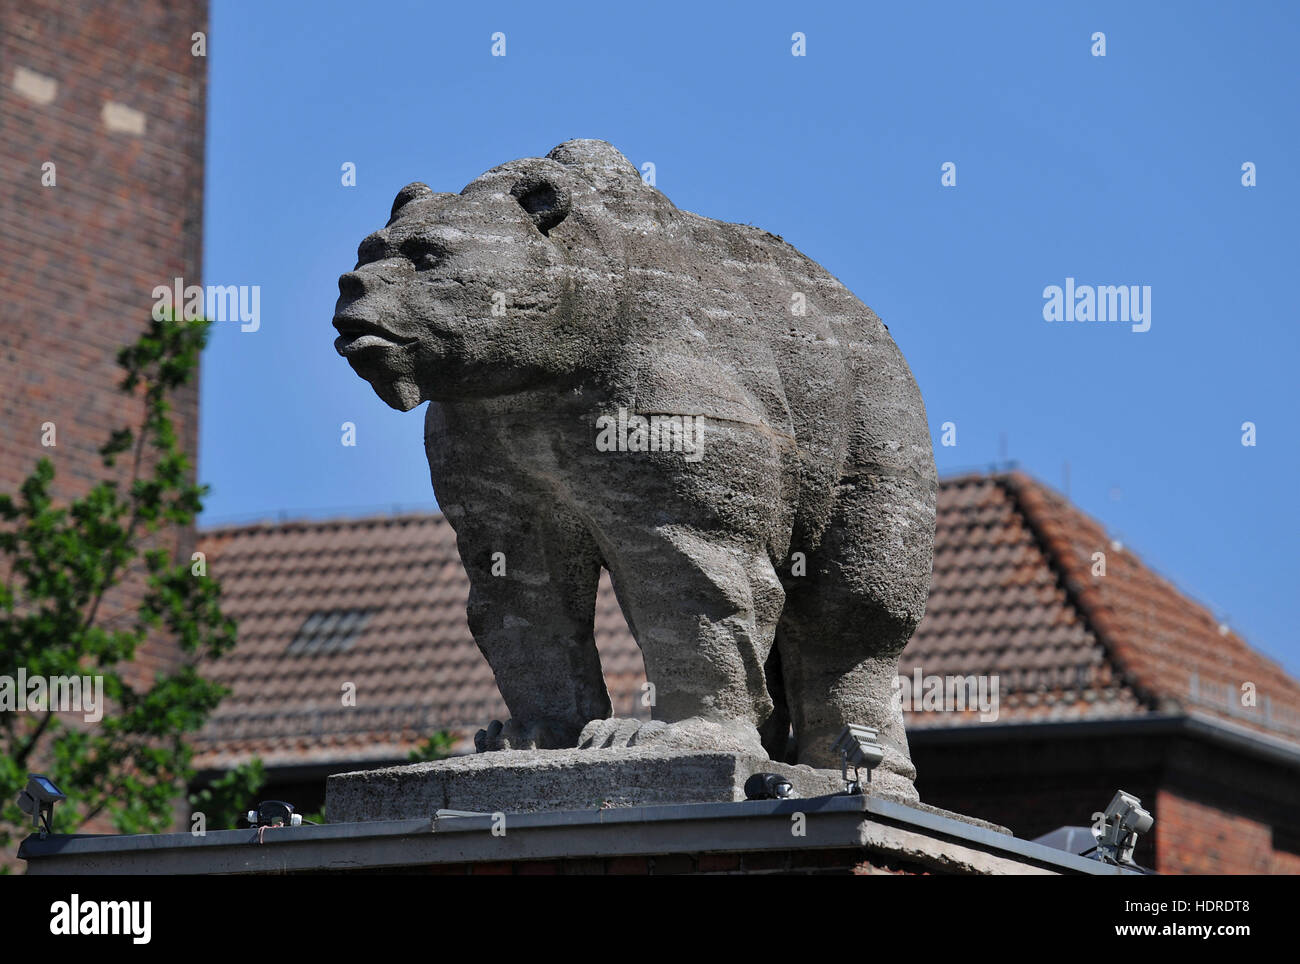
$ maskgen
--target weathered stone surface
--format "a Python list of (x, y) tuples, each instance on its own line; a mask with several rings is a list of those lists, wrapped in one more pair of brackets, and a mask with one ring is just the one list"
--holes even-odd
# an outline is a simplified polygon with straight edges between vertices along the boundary
[[(744, 801), (744, 784), (755, 773), (776, 773), (791, 782), (793, 798), (804, 799), (842, 793), (844, 786), (840, 772), (774, 762), (765, 756), (723, 751), (679, 750), (656, 745), (599, 749), (504, 751), (457, 757), (434, 762), (332, 775), (327, 779), (327, 820), (332, 823), (431, 817), (439, 810), (518, 813), (566, 811), (692, 803)], [(1010, 831), (986, 821), (911, 802), (905, 785), (873, 782), (864, 788), (869, 796), (902, 802), (921, 810), (1005, 834)]]
[(438, 809), (517, 813), (744, 800), (743, 785), (753, 772), (774, 772), (788, 778), (800, 797), (827, 795), (844, 789), (838, 773), (776, 763), (765, 757), (718, 751), (681, 750), (639, 746), (593, 750), (505, 751), (479, 754), (408, 766), (333, 775), (327, 781), (327, 818), (331, 823), (432, 816)]
[[(909, 369), (880, 319), (821, 267), (773, 234), (680, 211), (604, 141), (580, 140), (492, 169), (454, 196), (414, 183), (398, 193), (388, 225), (361, 242), (357, 267), (340, 278), (336, 348), (389, 405), (404, 412), (427, 400), (426, 449), (437, 499), (454, 529), (471, 584), (468, 620), (513, 717), (481, 733), (480, 749), (662, 746), (785, 758), (791, 723), (799, 763), (837, 768), (829, 747), (847, 721), (876, 727), (887, 752), (875, 778), (905, 798), (916, 799), (902, 718), (891, 688), (898, 656), (922, 616), (930, 579), (937, 482), (923, 403)], [(591, 629), (600, 567), (608, 569), (654, 688), (654, 725), (613, 720)], [(652, 425), (669, 442), (655, 446)]]

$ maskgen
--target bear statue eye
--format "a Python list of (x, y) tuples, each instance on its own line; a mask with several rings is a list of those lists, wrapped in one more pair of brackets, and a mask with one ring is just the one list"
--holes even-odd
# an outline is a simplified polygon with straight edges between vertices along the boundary
[(446, 257), (447, 253), (445, 246), (434, 240), (426, 238), (414, 237), (402, 242), (400, 246), (401, 254), (414, 265), (417, 270), (427, 269), (434, 267)]
[(550, 231), (565, 219), (570, 212), (571, 200), (568, 193), (544, 179), (533, 177), (528, 177), (516, 184), (511, 191), (512, 195), (527, 214), (532, 222), (543, 235), (549, 235)]

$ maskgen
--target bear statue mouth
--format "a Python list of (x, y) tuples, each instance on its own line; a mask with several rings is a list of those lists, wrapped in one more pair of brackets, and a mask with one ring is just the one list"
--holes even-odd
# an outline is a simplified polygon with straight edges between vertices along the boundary
[(398, 336), (372, 321), (344, 314), (336, 314), (333, 320), (333, 325), (340, 333), (334, 344), (337, 353), (346, 358), (370, 348), (384, 348), (405, 347), (414, 343), (417, 338)]

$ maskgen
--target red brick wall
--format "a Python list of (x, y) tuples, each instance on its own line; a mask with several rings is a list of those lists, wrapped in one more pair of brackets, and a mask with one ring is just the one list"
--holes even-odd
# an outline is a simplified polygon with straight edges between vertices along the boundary
[[(114, 428), (139, 424), (140, 406), (117, 392), (116, 351), (145, 328), (153, 305), (152, 288), (178, 276), (200, 285), (206, 58), (191, 55), (191, 34), (208, 29), (206, 0), (140, 0), (123, 6), (87, 0), (0, 0), (0, 297), (0, 491), (13, 493), (42, 455), (56, 464), (56, 497), (66, 501), (105, 475), (97, 451)], [(177, 403), (181, 443), (197, 458), (197, 381)], [(147, 674), (176, 663), (175, 648), (153, 642), (141, 651), (136, 665)], [(109, 101), (130, 126), (143, 118), (143, 133), (111, 129), (102, 112)], [(43, 422), (56, 424), (57, 447), (41, 446)], [(42, 164), (55, 163), (56, 186), (42, 186)], [(129, 604), (134, 590), (126, 589), (108, 612)], [(177, 547), (188, 554), (194, 534), (188, 533)]]
[(1157, 796), (1155, 833), (1156, 839), (1156, 869), (1163, 874), (1300, 874), (1300, 855), (1273, 849), (1273, 829), (1266, 824), (1194, 801), (1162, 789)]

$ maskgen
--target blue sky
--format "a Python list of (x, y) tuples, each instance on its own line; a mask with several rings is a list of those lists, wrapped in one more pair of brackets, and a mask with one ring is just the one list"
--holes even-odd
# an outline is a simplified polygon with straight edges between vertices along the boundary
[[(261, 286), (261, 329), (220, 324), (203, 361), (200, 477), (213, 487), (203, 523), (435, 507), (422, 448), (422, 410), (402, 415), (386, 407), (332, 350), (337, 275), (352, 268), (359, 240), (384, 224), (395, 193), (411, 180), (454, 192), (488, 168), (580, 136), (610, 140), (636, 165), (654, 162), (658, 187), (682, 209), (775, 231), (827, 268), (883, 317), (909, 361), (926, 400), (941, 475), (1009, 459), (1050, 485), (1067, 493), (1143, 559), (1297, 674), (1295, 558), (1300, 519), (1295, 305), (1300, 7), (1288, 4), (964, 4), (846, 4), (842, 12), (800, 4), (263, 3), (212, 2), (204, 282)], [(1045, 322), (1043, 290), (1072, 276), (1078, 284), (1151, 286), (1151, 330), (1113, 324)], [(505, 32), (507, 56), (491, 57), (491, 35)], [(341, 445), (342, 422), (356, 423), (357, 446)], [(1257, 187), (1242, 187), (1242, 163), (1256, 164)], [(1256, 423), (1257, 445), (1242, 446), (1242, 422)], [(341, 186), (343, 163), (357, 165), (357, 186)], [(806, 34), (806, 57), (791, 56), (793, 32)], [(956, 164), (956, 187), (940, 185), (943, 163)], [(1091, 55), (1095, 31), (1106, 33), (1106, 57)], [(939, 445), (947, 421), (956, 423), (956, 446)]]

